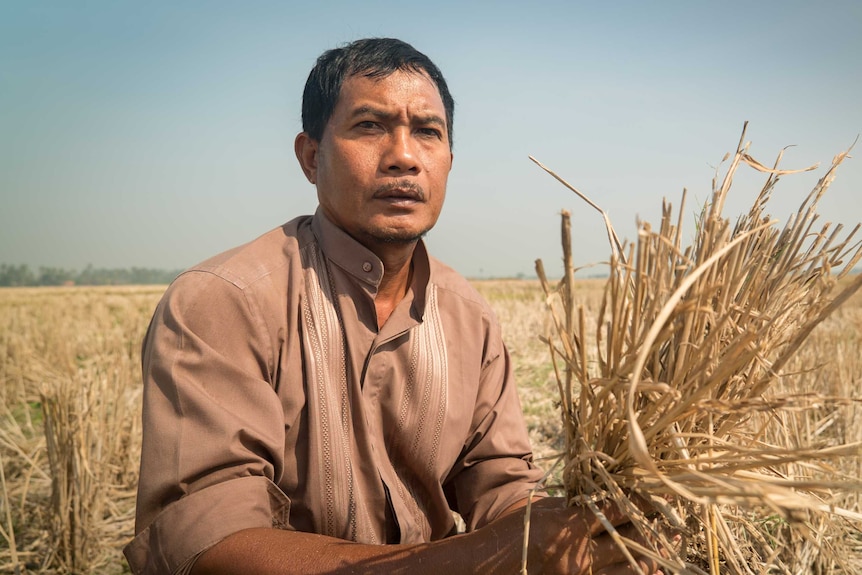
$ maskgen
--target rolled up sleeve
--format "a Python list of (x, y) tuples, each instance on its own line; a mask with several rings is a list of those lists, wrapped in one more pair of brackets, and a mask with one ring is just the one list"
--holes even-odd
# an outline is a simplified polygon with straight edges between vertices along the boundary
[(288, 527), (290, 500), (276, 485), (283, 470), (284, 414), (272, 383), (277, 343), (273, 341), (251, 291), (216, 274), (199, 271), (182, 274), (166, 292), (150, 324), (143, 351), (144, 398), (142, 455), (137, 508), (136, 536), (124, 551), (134, 574), (186, 573), (201, 553), (234, 532), (253, 527)]
[(457, 464), (453, 481), (459, 509), (469, 531), (482, 527), (495, 519), (508, 508), (527, 497), (543, 476), (543, 472), (533, 464), (531, 448), (511, 368), (509, 354), (500, 342), (500, 352), (489, 360), (484, 367), (476, 409), (475, 426), (463, 456)]
[(188, 573), (199, 555), (224, 538), (240, 530), (257, 527), (286, 528), (289, 515), (290, 503), (287, 497), (270, 481), (264, 477), (249, 476), (219, 483), (186, 496), (166, 507), (148, 526), (138, 533), (124, 551), (133, 573), (140, 574), (149, 573)]

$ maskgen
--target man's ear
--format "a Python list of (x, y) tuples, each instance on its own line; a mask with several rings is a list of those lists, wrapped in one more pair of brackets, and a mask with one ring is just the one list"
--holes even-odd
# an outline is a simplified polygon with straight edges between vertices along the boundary
[(308, 180), (312, 184), (316, 184), (317, 176), (317, 168), (319, 143), (315, 140), (306, 132), (300, 132), (295, 139), (295, 154), (303, 172)]

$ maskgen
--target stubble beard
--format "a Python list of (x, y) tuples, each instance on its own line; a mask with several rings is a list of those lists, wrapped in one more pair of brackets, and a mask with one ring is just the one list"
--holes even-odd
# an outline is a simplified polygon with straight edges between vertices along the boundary
[[(391, 245), (406, 245), (415, 244), (426, 235), (433, 225), (418, 232), (407, 230), (393, 230), (370, 228), (366, 228), (361, 231), (368, 239), (377, 243)], [(411, 190), (421, 201), (425, 201), (425, 193), (422, 187), (414, 182), (404, 181), (398, 181), (381, 185), (375, 191), (375, 196), (385, 194), (397, 190)]]
[(426, 235), (429, 230), (424, 230), (418, 233), (405, 230), (403, 231), (393, 231), (389, 232), (381, 230), (370, 230), (366, 229), (362, 231), (364, 236), (375, 243), (391, 245), (408, 245), (416, 243)]

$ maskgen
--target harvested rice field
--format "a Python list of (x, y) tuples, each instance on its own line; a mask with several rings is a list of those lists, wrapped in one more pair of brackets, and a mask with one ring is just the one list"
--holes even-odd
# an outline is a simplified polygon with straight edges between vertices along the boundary
[[(0, 573), (127, 573), (120, 549), (132, 535), (135, 479), (139, 447), (139, 346), (150, 315), (163, 287), (111, 288), (8, 288), (0, 291), (0, 459), (3, 473), (0, 485)], [(543, 293), (538, 280), (476, 281), (476, 287), (491, 303), (503, 324), (504, 336), (514, 362), (525, 416), (536, 453), (546, 467), (565, 448), (559, 397), (547, 345), (538, 338), (549, 328)], [(787, 383), (797, 389), (860, 398), (862, 390), (862, 294), (858, 293), (813, 333), (788, 370), (795, 374)], [(862, 440), (862, 405), (821, 408), (806, 428), (794, 430), (804, 440), (823, 444)], [(606, 280), (576, 280), (576, 297), (588, 312), (598, 313)], [(781, 518), (774, 517), (776, 536), (780, 536)], [(47, 430), (45, 414), (54, 422)], [(848, 471), (862, 477), (862, 468)], [(857, 495), (852, 506), (862, 507)]]

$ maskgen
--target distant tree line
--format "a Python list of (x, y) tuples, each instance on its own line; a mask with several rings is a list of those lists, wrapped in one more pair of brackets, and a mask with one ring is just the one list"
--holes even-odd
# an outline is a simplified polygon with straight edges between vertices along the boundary
[(81, 271), (51, 267), (40, 267), (35, 271), (25, 264), (17, 265), (4, 264), (0, 264), (0, 287), (31, 286), (98, 285), (132, 285), (165, 284), (170, 283), (182, 270), (166, 270), (134, 267), (130, 268), (94, 268), (91, 264)]

